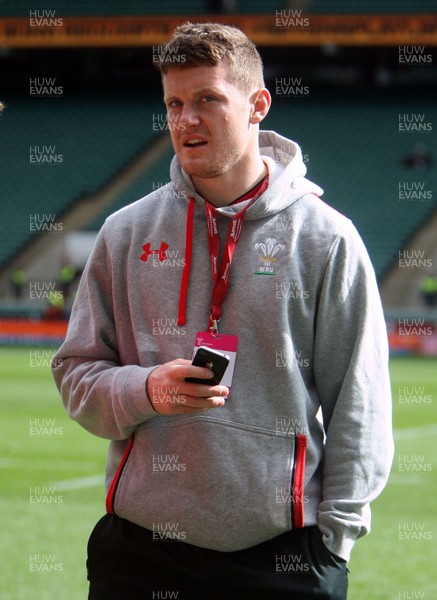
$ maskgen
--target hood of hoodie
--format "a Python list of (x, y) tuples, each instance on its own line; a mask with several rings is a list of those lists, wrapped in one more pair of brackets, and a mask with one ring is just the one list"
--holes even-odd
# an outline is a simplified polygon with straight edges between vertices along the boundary
[[(247, 211), (245, 219), (252, 220), (263, 218), (279, 213), (299, 199), (308, 194), (322, 195), (324, 190), (309, 180), (305, 176), (307, 170), (303, 160), (301, 149), (298, 144), (272, 131), (261, 130), (259, 134), (259, 147), (262, 158), (268, 168), (269, 180), (269, 185), (267, 189)], [(181, 166), (176, 155), (172, 161), (170, 168), (171, 179), (179, 196), (187, 201), (192, 197), (196, 203), (203, 205), (205, 200), (195, 191), (190, 177)], [(243, 208), (251, 200), (247, 200), (234, 205), (222, 207), (217, 209), (220, 215), (232, 217)]]

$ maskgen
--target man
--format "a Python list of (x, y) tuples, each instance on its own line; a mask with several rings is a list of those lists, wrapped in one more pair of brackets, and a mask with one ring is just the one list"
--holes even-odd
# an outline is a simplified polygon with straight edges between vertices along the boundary
[[(375, 277), (362, 241), (349, 221), (318, 199), (323, 190), (303, 177), (306, 171), (298, 145), (272, 132), (259, 132), (259, 125), (269, 110), (271, 99), (263, 81), (261, 60), (255, 46), (237, 29), (219, 24), (185, 24), (177, 28), (160, 59), (165, 103), (175, 154), (171, 167), (171, 183), (111, 216), (102, 228), (80, 284), (66, 340), (57, 354), (53, 373), (70, 416), (94, 434), (111, 439), (107, 467), (107, 512), (90, 535), (88, 561), (91, 599), (176, 597), (190, 599), (231, 597), (250, 598), (344, 599), (347, 591), (347, 563), (354, 541), (368, 532), (370, 523), (369, 504), (385, 486), (392, 456), (386, 332)], [(231, 356), (231, 363), (221, 384), (208, 384), (214, 366), (191, 366), (193, 347), (202, 345)], [(188, 377), (204, 378), (204, 384), (185, 381)]]

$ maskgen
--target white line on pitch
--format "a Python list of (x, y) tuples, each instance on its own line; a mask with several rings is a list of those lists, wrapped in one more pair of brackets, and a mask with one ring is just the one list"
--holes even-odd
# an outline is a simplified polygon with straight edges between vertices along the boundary
[(437, 434), (437, 424), (434, 423), (426, 425), (410, 428), (398, 429), (394, 430), (394, 439), (397, 441), (409, 439), (413, 439), (420, 436), (423, 437), (423, 436)]
[(21, 468), (29, 469), (29, 468), (45, 470), (84, 471), (96, 471), (96, 462), (87, 461), (69, 461), (53, 459), (35, 459), (31, 457), (22, 458), (14, 457), (9, 458), (0, 458), (0, 468), (20, 469)]
[(422, 484), (425, 482), (425, 478), (423, 476), (394, 473), (390, 477), (388, 483), (390, 484), (413, 485), (417, 486)]
[(104, 476), (100, 474), (101, 475), (96, 475), (67, 480), (56, 482), (52, 484), (56, 489), (58, 491), (74, 490), (100, 486), (104, 486)]

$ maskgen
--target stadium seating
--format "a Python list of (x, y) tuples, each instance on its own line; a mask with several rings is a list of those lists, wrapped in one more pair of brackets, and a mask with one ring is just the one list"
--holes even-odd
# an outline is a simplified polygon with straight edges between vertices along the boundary
[(174, 154), (172, 147), (161, 156), (157, 157), (155, 162), (146, 170), (130, 185), (108, 206), (94, 219), (88, 224), (88, 229), (98, 231), (102, 225), (104, 221), (109, 215), (123, 207), (143, 197), (158, 187), (165, 184), (169, 181), (169, 165)]
[[(412, 234), (426, 219), (437, 206), (435, 191), (437, 187), (436, 170), (411, 170), (402, 163), (418, 142), (427, 142), (426, 133), (400, 133), (399, 128), (399, 114), (412, 113), (424, 115), (424, 122), (436, 123), (437, 111), (432, 101), (424, 99), (419, 103), (405, 92), (401, 95), (384, 93), (369, 95), (331, 93), (318, 99), (316, 89), (309, 99), (277, 99), (265, 122), (266, 126), (284, 133), (300, 144), (307, 161), (308, 177), (318, 183), (325, 191), (322, 199), (353, 220), (366, 243), (378, 276), (382, 276), (396, 257), (399, 248), (403, 248)], [(399, 199), (399, 186), (405, 182), (415, 182), (421, 185), (431, 198), (425, 201), (405, 201)]]
[[(273, 129), (301, 144), (308, 171), (307, 176), (325, 189), (323, 200), (352, 219), (366, 243), (378, 277), (382, 277), (412, 234), (426, 219), (437, 205), (435, 197), (426, 201), (404, 201), (399, 199), (399, 185), (405, 182), (419, 182), (428, 193), (437, 188), (435, 171), (414, 171), (403, 166), (403, 159), (426, 134), (399, 132), (399, 114), (411, 113), (412, 100), (405, 93), (402, 98), (385, 94), (381, 98), (352, 95), (339, 95), (332, 92), (326, 97), (306, 99), (274, 98), (272, 109), (263, 124), (265, 129)], [(106, 216), (115, 210), (146, 195), (159, 183), (167, 182), (172, 151), (162, 157), (94, 220), (90, 227), (98, 230)], [(437, 112), (431, 101), (424, 101), (418, 109), (430, 123), (437, 121)]]
[[(407, 1), (391, 0), (307, 0), (300, 2), (292, 2), (273, 0), (237, 0), (235, 12), (246, 14), (275, 14), (276, 10), (298, 9), (300, 5), (305, 13), (332, 14), (348, 14), (352, 13), (375, 14), (389, 14), (432, 13), (435, 9), (435, 0), (418, 0), (413, 3)], [(115, 0), (100, 2), (96, 0), (77, 0), (73, 3), (69, 0), (57, 0), (49, 5), (50, 9), (56, 10), (56, 16), (95, 15), (177, 14), (194, 15), (213, 13), (212, 4), (209, 0), (168, 1), (154, 0), (126, 0), (122, 2)], [(42, 9), (32, 0), (3, 0), (0, 4), (0, 16), (19, 16), (28, 17), (30, 10)]]
[[(437, 123), (437, 111), (430, 100), (423, 99), (419, 107), (404, 93), (402, 97), (385, 94), (371, 96), (330, 92), (326, 97), (316, 90), (311, 90), (311, 99), (274, 97), (273, 106), (263, 126), (267, 129), (274, 129), (301, 144), (308, 169), (308, 177), (325, 189), (324, 200), (348, 216), (353, 220), (367, 245), (379, 278), (386, 272), (398, 251), (436, 206), (435, 191), (437, 184), (435, 170), (417, 171), (406, 168), (402, 161), (418, 141), (426, 141), (425, 133), (399, 133), (399, 114), (410, 112), (413, 104), (429, 123)], [(157, 96), (145, 102), (143, 96), (129, 96), (80, 97), (27, 102), (9, 102), (7, 118), (2, 119), (3, 190), (7, 201), (0, 206), (0, 214), (4, 233), (0, 242), (0, 258), (3, 265), (29, 236), (29, 214), (61, 214), (79, 197), (95, 193), (144, 148), (153, 136), (152, 115), (163, 113), (161, 99)], [(108, 215), (121, 207), (142, 197), (169, 179), (170, 150), (160, 157), (89, 224), (88, 229), (97, 230)], [(55, 146), (57, 154), (63, 154), (63, 163), (43, 166), (29, 163), (29, 146)], [(399, 185), (405, 182), (418, 182), (435, 197), (427, 201), (399, 201)], [(15, 141), (6, 146), (7, 139)]]
[[(129, 95), (128, 99), (121, 94), (81, 96), (71, 95), (64, 89), (64, 96), (56, 98), (37, 98), (27, 99), (6, 97), (7, 109), (1, 120), (0, 148), (2, 156), (2, 189), (4, 201), (0, 205), (0, 217), (4, 234), (0, 240), (0, 267), (33, 235), (38, 235), (38, 225), (30, 225), (31, 217), (47, 223), (55, 216), (58, 221), (64, 212), (79, 198), (95, 193), (138, 153), (153, 138), (152, 115), (162, 113), (162, 100), (157, 96), (146, 103), (143, 96)], [(46, 162), (31, 162), (31, 160), (50, 161)]]

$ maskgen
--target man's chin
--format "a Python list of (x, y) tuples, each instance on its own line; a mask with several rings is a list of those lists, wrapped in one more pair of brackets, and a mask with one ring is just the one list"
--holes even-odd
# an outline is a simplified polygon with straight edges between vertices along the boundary
[(218, 177), (224, 173), (223, 169), (218, 167), (215, 168), (210, 165), (201, 166), (197, 166), (188, 164), (186, 165), (182, 164), (182, 167), (187, 174), (195, 181), (197, 179), (210, 179)]

